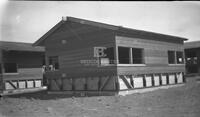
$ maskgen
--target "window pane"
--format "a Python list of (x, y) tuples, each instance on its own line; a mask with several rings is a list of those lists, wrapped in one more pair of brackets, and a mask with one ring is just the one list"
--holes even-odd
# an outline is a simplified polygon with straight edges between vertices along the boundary
[(177, 64), (181, 64), (184, 63), (183, 54), (183, 52), (177, 51), (176, 54)]
[(168, 51), (168, 63), (171, 64), (175, 64), (175, 52), (173, 51)]
[(132, 54), (133, 64), (142, 64), (143, 62), (143, 50), (141, 49), (136, 48), (132, 48)]
[(129, 49), (131, 48), (122, 47), (118, 47), (118, 52), (119, 60), (119, 64), (129, 64), (129, 60), (130, 62), (129, 57)]
[(17, 64), (15, 63), (4, 63), (5, 73), (17, 73)]
[(103, 58), (108, 58), (109, 64), (114, 64), (114, 48), (112, 47), (108, 48), (107, 48), (104, 53), (107, 55)]

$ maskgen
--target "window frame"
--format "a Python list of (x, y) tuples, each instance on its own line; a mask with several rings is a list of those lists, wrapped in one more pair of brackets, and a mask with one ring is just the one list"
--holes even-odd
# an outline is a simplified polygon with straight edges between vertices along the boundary
[[(131, 57), (130, 53), (132, 52), (130, 47), (128, 47), (118, 46), (118, 64), (127, 64), (127, 65), (131, 64)], [(127, 61), (129, 62), (127, 63), (120, 63), (120, 53), (119, 48), (127, 49), (128, 50), (127, 54), (128, 52), (128, 57), (124, 59), (129, 59)]]
[[(137, 65), (144, 64), (145, 64), (144, 50), (144, 48), (133, 48), (132, 46), (131, 51), (132, 52), (131, 55), (132, 53), (131, 60), (132, 58), (132, 63), (131, 64)], [(134, 62), (133, 59), (133, 49), (137, 49), (141, 51), (140, 55), (141, 53), (141, 58), (140, 58), (142, 62), (140, 63), (133, 63)]]
[[(176, 64), (176, 51), (170, 50), (168, 50), (167, 53), (168, 59), (168, 63), (169, 65), (173, 65)], [(173, 56), (174, 54), (173, 58), (174, 62), (172, 63), (170, 63), (169, 59), (170, 61), (169, 56), (170, 58), (169, 53), (169, 52), (173, 52)]]
[[(184, 58), (185, 60), (184, 56), (185, 58), (184, 53), (183, 51), (175, 50), (169, 50), (167, 51), (168, 61), (168, 65), (171, 66), (177, 65), (175, 66), (180, 65), (185, 65), (185, 61)], [(172, 63), (169, 63), (169, 51), (174, 52), (174, 61), (176, 62)], [(181, 52), (182, 53), (182, 57), (183, 61), (182, 63), (178, 63), (177, 60), (177, 52)]]
[[(121, 46), (117, 46), (118, 51), (116, 51), (118, 58), (117, 66), (146, 66), (144, 54), (144, 48), (133, 47)], [(125, 64), (121, 63), (119, 63), (119, 57), (120, 59), (119, 54), (119, 49), (120, 47), (127, 48), (129, 48), (129, 63)], [(142, 63), (133, 63), (133, 52), (132, 54), (133, 49), (140, 49), (142, 53), (141, 52), (142, 58)]]
[[(179, 64), (184, 64), (185, 63), (184, 60), (184, 53), (181, 51), (176, 51), (176, 63)], [(181, 56), (182, 59), (182, 62), (179, 63), (178, 60), (178, 53), (181, 53), (182, 58)]]

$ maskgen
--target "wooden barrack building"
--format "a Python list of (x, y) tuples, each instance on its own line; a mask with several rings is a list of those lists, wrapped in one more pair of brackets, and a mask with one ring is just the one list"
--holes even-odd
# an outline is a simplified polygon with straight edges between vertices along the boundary
[(127, 28), (120, 26), (116, 26), (82, 19), (71, 17), (63, 17), (63, 19), (38, 40), (34, 44), (34, 46), (44, 46), (46, 50), (45, 57), (47, 66), (53, 66), (53, 69), (46, 71), (45, 76), (48, 81), (48, 90), (52, 93), (60, 92), (78, 95), (84, 93), (90, 95), (111, 95), (120, 93), (122, 91), (128, 91), (141, 88), (157, 87), (167, 85), (172, 85), (184, 83), (185, 64), (184, 59), (184, 49), (183, 44), (186, 39), (184, 38), (167, 35), (139, 30)]
[(11, 94), (15, 92), (19, 92), (23, 91), (27, 89), (39, 88), (42, 87), (42, 76), (43, 78), (42, 70), (42, 66), (44, 63), (44, 48), (42, 47), (34, 47), (33, 48), (32, 43), (10, 42), (4, 41), (0, 41), (0, 92), (2, 95), (7, 94)]

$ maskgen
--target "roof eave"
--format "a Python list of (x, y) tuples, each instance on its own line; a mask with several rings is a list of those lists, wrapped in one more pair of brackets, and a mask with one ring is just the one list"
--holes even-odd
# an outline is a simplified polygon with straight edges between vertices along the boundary
[(52, 28), (40, 38), (31, 45), (34, 46), (44, 46), (44, 44), (43, 44), (46, 38), (49, 36), (63, 24), (65, 22), (62, 20), (59, 22)]

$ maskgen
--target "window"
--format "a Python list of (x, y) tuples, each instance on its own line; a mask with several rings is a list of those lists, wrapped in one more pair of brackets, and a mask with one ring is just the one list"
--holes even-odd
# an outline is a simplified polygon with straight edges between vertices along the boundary
[(187, 57), (186, 62), (186, 64), (190, 65), (189, 64), (191, 65), (194, 64), (197, 64), (197, 57)]
[(183, 64), (184, 63), (183, 52), (179, 51), (168, 51), (168, 63), (171, 64)]
[(140, 64), (144, 63), (143, 58), (143, 49), (136, 48), (132, 48), (132, 58), (133, 64)]
[(105, 56), (100, 58), (101, 65), (105, 65), (114, 64), (114, 48), (112, 47), (108, 48), (107, 48), (102, 52), (106, 55)]
[(168, 51), (168, 63), (171, 64), (175, 64), (175, 51)]
[(118, 47), (118, 52), (119, 60), (119, 64), (129, 64), (130, 63), (130, 59), (129, 55), (130, 51), (129, 53), (130, 49), (131, 48), (123, 47)]
[(136, 48), (120, 47), (118, 47), (119, 65), (120, 64), (142, 64), (144, 63), (143, 50), (144, 49)]
[(49, 59), (49, 65), (53, 65), (53, 67), (55, 70), (59, 69), (58, 56), (50, 56)]
[(177, 64), (183, 64), (184, 63), (183, 52), (179, 51), (178, 52), (177, 50), (176, 55)]
[(186, 64), (188, 65), (197, 64), (197, 53), (193, 51), (186, 52), (186, 56), (185, 54), (186, 58)]
[(5, 74), (6, 73), (17, 73), (17, 64), (15, 63), (4, 63)]

